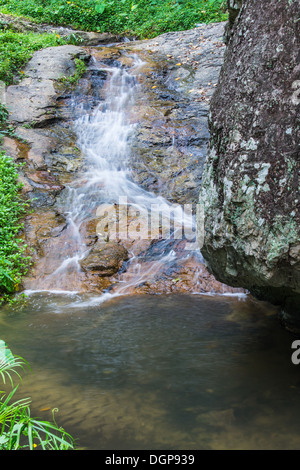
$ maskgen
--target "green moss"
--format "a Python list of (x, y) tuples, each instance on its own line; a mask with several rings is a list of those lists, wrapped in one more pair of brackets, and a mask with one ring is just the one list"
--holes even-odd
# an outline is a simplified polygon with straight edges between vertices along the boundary
[[(256, 166), (257, 177), (250, 178), (246, 172), (239, 182), (239, 186), (234, 189), (230, 183), (230, 168), (223, 177), (224, 185), (216, 183), (214, 177), (214, 165), (217, 153), (215, 149), (211, 148), (205, 165), (199, 202), (205, 209), (205, 224), (208, 242), (218, 249), (231, 245), (236, 253), (244, 253), (244, 257), (257, 257), (261, 260), (265, 260), (266, 266), (270, 268), (278, 263), (278, 259), (287, 260), (290, 246), (299, 242), (299, 226), (296, 221), (293, 212), (283, 215), (279, 214), (271, 219), (265, 214), (266, 208), (259, 203), (259, 193), (270, 189), (265, 180), (270, 164), (260, 164)], [(295, 162), (287, 162), (287, 179), (294, 177)], [(223, 200), (221, 204), (219, 194), (222, 192)]]

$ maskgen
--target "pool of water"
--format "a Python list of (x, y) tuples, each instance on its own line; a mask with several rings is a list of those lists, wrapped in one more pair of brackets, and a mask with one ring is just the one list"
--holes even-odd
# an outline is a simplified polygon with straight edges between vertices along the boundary
[(33, 370), (24, 374), (19, 396), (32, 396), (32, 415), (50, 420), (52, 408), (58, 408), (57, 422), (75, 437), (79, 448), (99, 450), (146, 449), (296, 449), (300, 447), (300, 368), (291, 363), (291, 345), (293, 338), (279, 326), (275, 310), (267, 304), (259, 302), (248, 296), (238, 297), (190, 295), (112, 297), (105, 302), (96, 297), (39, 293), (29, 297), (22, 308), (3, 307), (0, 313), (0, 336), (15, 353), (25, 358)]

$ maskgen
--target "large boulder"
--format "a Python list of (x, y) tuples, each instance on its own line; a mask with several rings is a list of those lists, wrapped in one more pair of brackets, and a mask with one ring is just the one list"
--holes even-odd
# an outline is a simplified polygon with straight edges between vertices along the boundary
[(300, 112), (299, 13), (299, 2), (288, 0), (266, 0), (262, 2), (246, 0), (235, 20), (229, 40), (218, 85), (211, 102), (211, 111), (209, 121), (211, 135), (200, 195), (200, 205), (204, 206), (205, 224), (204, 244), (202, 250), (211, 271), (219, 280), (232, 286), (244, 287), (259, 298), (281, 305), (281, 317), (286, 326), (293, 331), (300, 331), (300, 257), (299, 170)]

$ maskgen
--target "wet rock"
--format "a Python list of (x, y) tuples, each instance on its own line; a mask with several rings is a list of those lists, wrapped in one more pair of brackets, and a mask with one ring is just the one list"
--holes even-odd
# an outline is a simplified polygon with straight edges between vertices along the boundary
[(60, 182), (65, 183), (74, 180), (74, 174), (80, 172), (84, 167), (84, 159), (82, 154), (77, 145), (77, 140), (72, 124), (74, 117), (70, 109), (69, 103), (65, 103), (65, 107), (69, 109), (70, 113), (70, 121), (60, 123), (56, 123), (50, 126), (47, 130), (47, 134), (49, 139), (57, 143), (52, 146), (51, 151), (46, 153), (44, 157), (46, 165), (59, 176)]
[[(176, 242), (161, 240), (163, 241), (153, 241), (149, 250), (149, 247), (128, 265), (126, 271), (118, 276), (118, 283), (110, 289), (113, 292), (119, 292), (129, 294), (149, 294), (154, 295), (158, 294), (179, 293), (218, 294), (231, 293), (246, 293), (243, 289), (232, 288), (216, 280), (213, 275), (209, 273), (199, 254), (195, 253), (192, 255), (186, 250), (187, 246), (185, 241), (180, 241)], [(169, 259), (163, 255), (167, 243), (171, 245), (173, 249), (177, 254), (176, 262), (170, 257)]]
[[(169, 224), (161, 224), (159, 232), (150, 237), (142, 231), (148, 220), (148, 213), (138, 214), (135, 207), (104, 203), (111, 198), (102, 183), (90, 186), (88, 195), (83, 192), (90, 176), (85, 171), (90, 164), (78, 148), (73, 122), (87, 112), (91, 112), (105, 97), (110, 66), (129, 68), (135, 64), (133, 57), (138, 53), (140, 65), (129, 71), (140, 85), (136, 103), (126, 116), (135, 133), (130, 152), (131, 178), (147, 189), (166, 197), (169, 201), (183, 203), (197, 202), (209, 134), (207, 124), (208, 104), (221, 64), (224, 48), (222, 38), (224, 23), (163, 36), (149, 42), (118, 44), (113, 47), (85, 50), (76, 47), (50, 48), (35, 55), (26, 68), (27, 78), (19, 84), (24, 89), (10, 88), (11, 98), (22, 97), (21, 108), (11, 107), (11, 117), (18, 125), (18, 133), (25, 147), (20, 147), (19, 142), (10, 143), (16, 159), (23, 158), (26, 163), (23, 175), (27, 193), (36, 212), (26, 221), (25, 234), (34, 251), (34, 266), (24, 282), (25, 288), (72, 290), (83, 292), (101, 292), (108, 288), (117, 289), (124, 285), (133, 292), (153, 294), (176, 292), (237, 292), (216, 281), (198, 258), (190, 259), (179, 242), (175, 248), (180, 255), (177, 262), (166, 263), (163, 256), (172, 250), (172, 244), (168, 239)], [(72, 74), (74, 70), (74, 58), (79, 56), (88, 61), (89, 53), (95, 57), (97, 67), (90, 61), (89, 70), (74, 90), (70, 91), (56, 82), (63, 75)], [(87, 210), (76, 226), (68, 217), (73, 191), (81, 193)], [(104, 223), (111, 224), (118, 223), (118, 238), (112, 237)], [(32, 111), (27, 101), (32, 98)], [(44, 92), (40, 93), (41, 84), (45, 85)]]
[[(37, 207), (34, 212), (26, 218), (25, 223), (24, 237), (29, 247), (32, 260), (32, 267), (29, 273), (23, 281), (24, 289), (47, 289), (70, 290), (82, 290), (82, 285), (87, 279), (84, 273), (80, 273), (77, 259), (73, 257), (76, 249), (73, 239), (74, 235), (72, 226), (69, 225), (65, 217), (61, 214), (53, 207), (47, 208), (46, 204), (39, 207)], [(61, 274), (60, 268), (62, 264), (66, 259), (71, 261), (66, 263), (66, 267)]]
[(99, 219), (95, 218), (90, 218), (92, 219), (88, 219), (82, 223), (79, 230), (80, 230), (80, 234), (84, 243), (88, 246), (92, 245), (93, 244), (98, 240), (97, 228), (98, 222), (99, 224)]
[(201, 114), (201, 108), (204, 107), (203, 113), (206, 113), (209, 107), (209, 100), (214, 90), (214, 85), (217, 83), (224, 56), (225, 46), (223, 42), (223, 36), (226, 23), (215, 23), (206, 25), (204, 24), (196, 28), (190, 30), (178, 32), (169, 32), (151, 40), (143, 41), (137, 41), (135, 47), (141, 50), (150, 51), (153, 58), (167, 61), (167, 69), (164, 74), (164, 80), (170, 89), (178, 91), (185, 91), (193, 101), (199, 101), (202, 106), (198, 106), (198, 115)]
[(132, 121), (137, 122), (132, 147), (132, 178), (147, 189), (162, 195), (172, 202), (185, 203), (197, 203), (203, 166), (205, 161), (207, 144), (209, 137), (207, 119), (209, 108), (209, 101), (217, 81), (223, 58), (224, 46), (222, 39), (225, 23), (213, 24), (178, 33), (166, 33), (152, 40), (138, 41), (133, 45), (126, 45), (126, 49), (138, 53), (146, 62), (138, 69), (141, 75), (139, 79), (145, 99), (139, 98), (139, 105), (132, 109)]
[(39, 209), (32, 214), (26, 217), (25, 222), (25, 238), (33, 253), (33, 261), (36, 262), (37, 258), (41, 255), (43, 256), (45, 253), (42, 247), (47, 240), (57, 236), (57, 234), (62, 232), (66, 227), (66, 222), (65, 218), (54, 210)]
[(24, 159), (24, 153), (21, 152), (17, 143), (16, 140), (8, 137), (4, 137), (2, 140), (2, 144), (1, 146), (7, 155), (11, 157), (16, 161), (20, 159)]
[[(281, 305), (283, 322), (296, 331), (300, 327), (300, 261), (298, 248), (300, 235), (299, 192), (299, 86), (300, 82), (298, 54), (299, 50), (299, 22), (295, 21), (299, 14), (299, 2), (268, 0), (266, 3), (245, 1), (233, 28), (233, 35), (229, 42), (218, 86), (211, 102), (210, 128), (211, 134), (208, 157), (206, 163), (199, 203), (205, 207), (205, 237), (202, 252), (209, 264), (211, 272), (221, 281), (233, 286), (243, 286), (259, 298)], [(268, 14), (273, 11), (272, 22)]]
[(50, 170), (46, 171), (38, 171), (34, 173), (31, 173), (27, 174), (27, 176), (29, 180), (34, 187), (45, 189), (49, 191), (57, 191), (57, 192), (61, 191), (64, 187), (64, 186), (59, 184), (56, 179), (55, 176), (51, 175)]
[(95, 274), (97, 274), (100, 276), (111, 276), (119, 271), (124, 261), (128, 260), (128, 253), (126, 249), (121, 245), (117, 243), (113, 242), (108, 242), (98, 241), (92, 248), (90, 252), (87, 257), (80, 261), (80, 265), (83, 271), (91, 271)]
[(150, 250), (152, 245), (160, 239), (166, 239), (169, 235), (169, 219), (162, 217), (157, 227), (152, 227), (149, 231), (149, 212), (141, 206), (137, 208), (129, 204), (100, 204), (97, 210), (97, 218), (88, 220), (81, 225), (80, 232), (87, 244), (91, 244), (95, 239), (103, 241), (118, 241), (128, 252), (130, 258), (141, 256), (144, 252), (146, 253)]

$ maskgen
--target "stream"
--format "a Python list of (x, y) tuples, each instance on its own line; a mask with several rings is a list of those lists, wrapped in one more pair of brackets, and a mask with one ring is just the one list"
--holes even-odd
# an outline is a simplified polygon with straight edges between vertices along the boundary
[[(221, 290), (202, 291), (200, 280), (204, 261), (195, 240), (195, 215), (185, 207), (170, 201), (158, 192), (148, 190), (132, 178), (132, 143), (138, 124), (134, 111), (143, 92), (138, 75), (145, 65), (139, 55), (128, 55), (129, 67), (122, 67), (113, 61), (99, 60), (96, 53), (90, 64), (90, 72), (96, 77), (93, 83), (98, 104), (91, 103), (80, 93), (74, 93), (70, 99), (77, 145), (84, 156), (84, 167), (60, 193), (56, 204), (66, 221), (63, 231), (61, 250), (54, 250), (52, 260), (46, 256), (42, 263), (50, 269), (37, 278), (26, 291), (28, 298), (21, 307), (4, 306), (0, 312), (1, 337), (14, 353), (26, 358), (33, 372), (26, 373), (19, 394), (32, 397), (32, 414), (51, 420), (51, 409), (58, 408), (56, 421), (75, 437), (81, 449), (294, 449), (300, 447), (300, 427), (298, 419), (300, 384), (296, 366), (291, 363), (291, 336), (279, 327), (276, 308), (254, 299), (246, 293), (223, 286)], [(99, 292), (85, 293), (85, 271), (93, 275), (100, 264), (93, 247), (101, 251), (108, 239), (114, 250), (125, 244), (128, 256), (123, 256), (113, 282)], [(174, 285), (180, 281), (180, 267), (192, 262), (196, 268), (192, 273), (191, 289), (182, 292), (158, 291), (156, 295), (146, 295), (142, 288), (167, 270)], [(96, 213), (100, 222), (97, 226), (97, 245), (92, 245), (82, 229)]]

